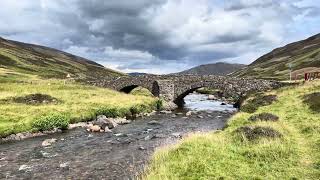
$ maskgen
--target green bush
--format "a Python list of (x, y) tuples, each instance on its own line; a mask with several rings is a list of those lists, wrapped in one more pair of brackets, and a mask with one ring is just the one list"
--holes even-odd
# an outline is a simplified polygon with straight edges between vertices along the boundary
[(163, 108), (163, 104), (164, 104), (162, 99), (158, 99), (155, 103), (157, 103), (155, 105), (158, 111), (159, 110)]
[(54, 130), (52, 129), (57, 128), (64, 130), (68, 128), (69, 123), (69, 119), (66, 115), (58, 114), (48, 114), (50, 115), (43, 116), (39, 118), (32, 122), (32, 127), (40, 131)]
[(112, 107), (101, 107), (96, 111), (96, 115), (104, 115), (108, 117), (114, 118), (119, 116), (119, 112), (117, 111), (120, 111), (116, 108)]
[(138, 104), (140, 105), (135, 105), (130, 108), (130, 111), (133, 116), (134, 116), (140, 113), (147, 112), (150, 110), (148, 106), (143, 104)]

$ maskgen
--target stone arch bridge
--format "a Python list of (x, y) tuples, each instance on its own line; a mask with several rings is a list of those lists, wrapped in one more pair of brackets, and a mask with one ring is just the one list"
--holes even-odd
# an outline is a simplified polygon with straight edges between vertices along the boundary
[(209, 75), (205, 76), (189, 75), (172, 76), (172, 75), (159, 76), (151, 75), (146, 75), (142, 76), (137, 76), (133, 77), (129, 76), (119, 77), (107, 79), (103, 79), (98, 81), (90, 81), (89, 83), (96, 86), (110, 88), (115, 90), (124, 92), (128, 93), (135, 88), (139, 86), (146, 88), (155, 96), (163, 99), (168, 102), (173, 102), (179, 106), (183, 104), (183, 98), (190, 93), (197, 89), (202, 87), (206, 87), (218, 89), (223, 92), (223, 97), (231, 97), (238, 98), (250, 92), (259, 92), (269, 90), (280, 86), (279, 82), (273, 81), (253, 79), (237, 78), (230, 77)]

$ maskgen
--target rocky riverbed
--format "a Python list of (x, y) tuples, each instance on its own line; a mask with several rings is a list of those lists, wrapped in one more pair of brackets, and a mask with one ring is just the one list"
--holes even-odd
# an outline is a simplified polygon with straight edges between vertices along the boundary
[(204, 132), (212, 130), (222, 129), (225, 125), (228, 118), (234, 113), (226, 109), (222, 111), (191, 111), (185, 110), (168, 114), (164, 113), (158, 113), (153, 116), (140, 118), (128, 124), (125, 124), (114, 127), (111, 132), (88, 132), (86, 128), (78, 128), (61, 133), (26, 139), (22, 141), (13, 141), (0, 144), (0, 179), (133, 179), (141, 173), (146, 165), (155, 148), (174, 143), (189, 133), (196, 132)]

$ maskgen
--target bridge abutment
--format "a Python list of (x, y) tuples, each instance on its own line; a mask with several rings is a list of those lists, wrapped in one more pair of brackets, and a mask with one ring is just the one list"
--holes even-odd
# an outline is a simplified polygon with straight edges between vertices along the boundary
[(170, 80), (156, 80), (153, 84), (152, 91), (153, 95), (154, 95), (165, 101), (164, 105), (164, 109), (165, 109), (171, 110), (177, 108), (177, 106), (174, 102), (175, 96), (175, 85), (174, 81)]

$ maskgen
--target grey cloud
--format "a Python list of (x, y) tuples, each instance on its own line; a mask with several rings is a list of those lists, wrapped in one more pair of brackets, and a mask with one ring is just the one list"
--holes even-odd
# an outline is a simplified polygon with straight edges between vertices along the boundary
[[(241, 59), (241, 57), (255, 57), (266, 51), (288, 42), (290, 40), (289, 36), (294, 34), (287, 34), (287, 29), (296, 29), (291, 24), (296, 16), (303, 14), (311, 18), (319, 18), (318, 7), (299, 7), (295, 3), (304, 0), (268, 0), (264, 1), (256, 0), (249, 1), (243, 0), (227, 1), (223, 4), (214, 4), (207, 0), (196, 1), (190, 0), (132, 0), (128, 1), (116, 0), (70, 0), (48, 1), (45, 8), (40, 5), (40, 1), (36, 2), (29, 0), (30, 4), (25, 8), (19, 9), (20, 14), (32, 15), (18, 17), (14, 16), (12, 11), (0, 12), (0, 35), (18, 40), (29, 42), (34, 42), (71, 52), (95, 60), (116, 66), (120, 69), (144, 69), (177, 66), (177, 68), (188, 67), (210, 62), (234, 59), (247, 63), (255, 59)], [(11, 24), (5, 21), (7, 17), (13, 18)], [(117, 62), (116, 58), (121, 54), (121, 62)], [(19, 22), (28, 22), (24, 28)], [(105, 51), (107, 47), (112, 47), (109, 53)], [(10, 5), (13, 0), (5, 0)]]

